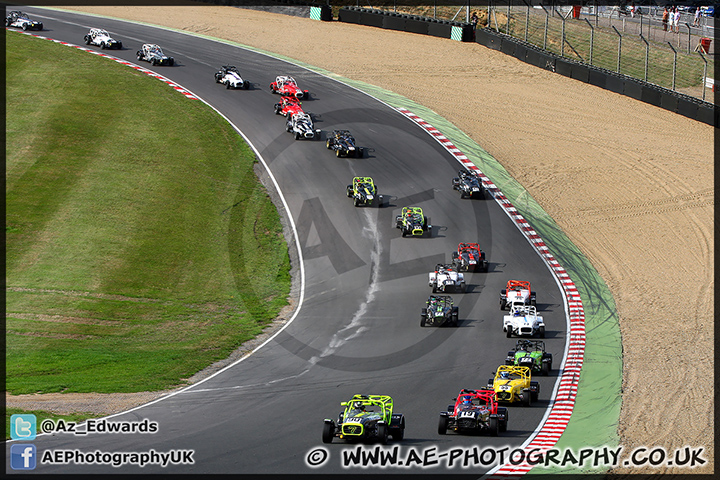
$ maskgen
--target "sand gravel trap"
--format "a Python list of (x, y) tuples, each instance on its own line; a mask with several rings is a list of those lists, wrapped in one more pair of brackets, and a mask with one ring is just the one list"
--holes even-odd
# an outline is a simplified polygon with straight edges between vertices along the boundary
[[(392, 90), (430, 108), (458, 126), (497, 159), (528, 190), (591, 261), (611, 289), (618, 307), (624, 354), (623, 405), (618, 428), (624, 448), (661, 445), (669, 449), (685, 446), (706, 446), (709, 464), (693, 473), (713, 473), (714, 423), (713, 411), (714, 229), (713, 128), (671, 112), (530, 66), (480, 45), (334, 22), (325, 22), (230, 7), (195, 6), (166, 8), (158, 15), (158, 7), (71, 7), (79, 10), (174, 27), (230, 40), (282, 54), (346, 76)], [(309, 51), (279, 33), (291, 22), (297, 38), (310, 38), (317, 47)], [(653, 473), (686, 473), (669, 467)], [(408, 76), (420, 76), (423, 82), (408, 82)], [(684, 389), (689, 374), (695, 385)]]

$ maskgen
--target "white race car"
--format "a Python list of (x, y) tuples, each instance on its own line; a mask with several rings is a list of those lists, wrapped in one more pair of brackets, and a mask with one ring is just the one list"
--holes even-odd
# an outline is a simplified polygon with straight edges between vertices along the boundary
[(536, 307), (533, 305), (526, 305), (520, 302), (512, 304), (509, 314), (503, 316), (503, 330), (509, 339), (512, 335), (521, 336), (533, 336), (537, 335), (541, 338), (545, 338), (545, 327), (542, 316), (537, 315)]
[(505, 289), (501, 290), (500, 297), (500, 309), (503, 310), (509, 309), (513, 304), (520, 303), (527, 305), (536, 305), (536, 293), (531, 290), (531, 285), (529, 281), (509, 280), (508, 281)]
[(233, 88), (236, 89), (242, 88), (247, 90), (250, 86), (250, 82), (242, 78), (236, 66), (224, 65), (215, 73), (215, 79), (216, 83), (220, 83), (225, 85), (227, 89)]
[(294, 134), (296, 140), (303, 138), (308, 139), (312, 139), (319, 138), (321, 131), (320, 129), (315, 129), (311, 116), (306, 113), (294, 113), (288, 119), (286, 125), (286, 131)]
[(466, 286), (463, 273), (457, 272), (451, 265), (437, 264), (434, 272), (429, 272), (429, 286), (433, 288), (433, 293), (439, 292), (444, 292), (451, 290), (462, 292), (466, 292)]
[(174, 57), (166, 56), (158, 44), (143, 44), (136, 54), (138, 60), (143, 60), (151, 63), (153, 66), (158, 65), (163, 65), (174, 66)]
[(95, 28), (91, 28), (89, 32), (85, 35), (84, 40), (86, 45), (94, 45), (98, 46), (102, 49), (110, 48), (111, 49), (122, 49), (122, 42), (112, 38), (106, 30)]
[(6, 17), (6, 27), (11, 27), (22, 28), (22, 30), (43, 30), (43, 23), (39, 21), (31, 20), (27, 14), (21, 11), (10, 11)]

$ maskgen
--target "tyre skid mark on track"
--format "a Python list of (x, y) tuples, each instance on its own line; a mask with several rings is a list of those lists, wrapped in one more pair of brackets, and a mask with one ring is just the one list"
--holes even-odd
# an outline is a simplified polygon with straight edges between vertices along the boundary
[[(90, 48), (54, 39), (40, 35), (27, 32), (16, 31), (19, 33), (42, 39), (44, 39), (67, 46), (73, 47), (83, 51), (116, 61), (116, 62), (130, 67), (164, 82), (190, 99), (198, 100), (199, 98), (191, 92), (167, 78), (159, 74), (134, 63), (107, 54), (103, 52), (99, 52)], [(6, 30), (14, 31), (16, 30), (11, 30), (6, 27)]]
[[(569, 334), (564, 362), (555, 397), (540, 425), (522, 446), (527, 453), (532, 450), (544, 452), (555, 445), (566, 428), (574, 408), (579, 378), (583, 362), (585, 345), (585, 329), (583, 304), (576, 286), (565, 269), (555, 259), (542, 239), (499, 189), (481, 172), (479, 168), (436, 128), (407, 109), (397, 108), (400, 113), (421, 127), (434, 138), (466, 168), (479, 177), (486, 188), (527, 239), (548, 266), (559, 284), (564, 297), (567, 318), (569, 325)], [(526, 463), (513, 465), (508, 462), (491, 470), (487, 475), (493, 477), (520, 476), (532, 469), (533, 465)]]

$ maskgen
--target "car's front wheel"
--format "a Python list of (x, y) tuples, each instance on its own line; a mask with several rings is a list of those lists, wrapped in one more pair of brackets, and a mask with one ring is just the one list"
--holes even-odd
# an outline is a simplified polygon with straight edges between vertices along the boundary
[(333, 441), (335, 426), (331, 423), (325, 423), (323, 429), (322, 438), (322, 442), (327, 444), (332, 443), (332, 439)]
[(443, 435), (445, 435), (447, 431), (448, 423), (448, 417), (446, 416), (441, 416), (439, 417), (438, 428), (438, 434)]
[(386, 445), (388, 441), (388, 436), (389, 436), (388, 432), (387, 425), (383, 424), (379, 425), (378, 426), (378, 435), (380, 442), (382, 445)]
[(499, 428), (499, 421), (497, 417), (494, 417), (489, 419), (489, 427), (490, 435), (493, 436), (498, 436)]

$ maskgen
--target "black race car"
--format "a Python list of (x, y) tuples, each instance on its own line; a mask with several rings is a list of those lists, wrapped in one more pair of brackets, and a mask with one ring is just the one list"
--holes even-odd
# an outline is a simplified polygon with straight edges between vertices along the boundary
[(367, 441), (378, 441), (382, 444), (386, 444), (389, 436), (398, 441), (404, 439), (405, 419), (403, 414), (393, 412), (393, 401), (391, 397), (386, 395), (362, 395), (356, 394), (349, 401), (340, 403), (346, 408), (339, 414), (337, 423), (331, 419), (325, 419), (322, 436), (322, 441), (330, 444), (335, 436), (350, 442)]
[(508, 365), (525, 366), (530, 367), (532, 372), (540, 372), (541, 375), (546, 376), (551, 372), (553, 359), (551, 353), (546, 352), (544, 342), (539, 340), (531, 340), (521, 339), (517, 341), (514, 350), (508, 352), (505, 363)]
[(426, 307), (422, 308), (421, 313), (421, 319), (420, 323), (421, 327), (430, 326), (458, 326), (458, 318), (459, 310), (454, 304), (452, 297), (448, 296), (431, 295), (426, 302)]
[(27, 14), (21, 11), (10, 11), (6, 17), (6, 27), (11, 27), (22, 28), (22, 30), (43, 30), (43, 23), (39, 21), (31, 20)]
[(458, 177), (452, 178), (452, 188), (459, 191), (461, 198), (484, 198), (484, 188), (479, 178), (473, 174), (465, 170), (459, 170)]
[(341, 157), (341, 156), (362, 158), (364, 153), (363, 148), (357, 146), (354, 138), (348, 130), (333, 130), (328, 136), (326, 142), (326, 147), (329, 149), (335, 150), (336, 156)]

